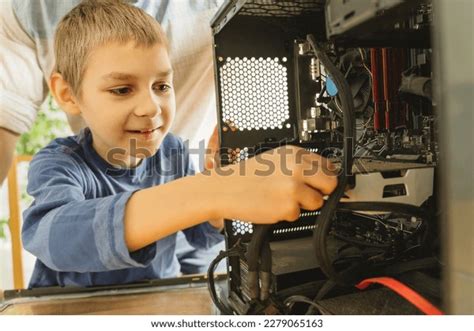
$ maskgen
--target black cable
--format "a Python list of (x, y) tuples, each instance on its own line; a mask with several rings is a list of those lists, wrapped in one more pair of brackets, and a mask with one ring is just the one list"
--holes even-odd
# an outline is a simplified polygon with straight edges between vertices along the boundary
[(337, 284), (333, 281), (330, 279), (326, 281), (326, 282), (320, 289), (317, 294), (315, 298), (316, 301), (322, 300), (329, 292), (335, 288)]
[[(247, 283), (249, 290), (249, 295), (252, 300), (259, 299), (260, 295), (259, 276), (259, 272), (260, 268), (259, 265), (261, 258), (262, 248), (267, 240), (268, 242), (268, 238), (269, 233), (273, 226), (269, 224), (254, 224), (254, 231), (249, 245), (246, 253), (248, 268)], [(263, 262), (267, 270), (268, 266), (267, 262)], [(264, 256), (268, 258), (268, 251), (266, 251)], [(270, 268), (271, 270), (271, 263)]]
[[(337, 272), (330, 259), (327, 247), (327, 239), (331, 224), (333, 220), (333, 216), (340, 200), (344, 193), (348, 178), (351, 174), (353, 158), (353, 144), (355, 128), (354, 115), (354, 106), (351, 92), (347, 82), (344, 76), (341, 72), (332, 62), (322, 47), (317, 43), (312, 35), (308, 35), (307, 39), (313, 50), (328, 74), (332, 79), (339, 91), (338, 95), (341, 102), (341, 109), (343, 113), (344, 139), (343, 149), (344, 153), (344, 162), (342, 163), (341, 174), (338, 185), (333, 193), (329, 197), (317, 219), (313, 238), (313, 242), (315, 247), (315, 253), (322, 271), (331, 279), (337, 283), (342, 284), (348, 284), (348, 278)], [(427, 216), (425, 211), (411, 205), (384, 203), (368, 203), (361, 202), (357, 203), (349, 203), (341, 204), (340, 209), (345, 210), (391, 211), (416, 216)]]
[[(409, 216), (413, 216), (421, 218), (426, 218), (429, 213), (426, 209), (419, 207), (407, 204), (400, 203), (382, 202), (344, 202), (338, 204), (338, 210), (343, 211), (365, 211), (388, 212), (400, 214)], [(359, 270), (353, 269), (352, 272), (345, 271), (338, 273), (338, 279), (344, 279), (345, 282), (350, 283), (356, 282), (359, 274)], [(418, 229), (414, 231), (417, 232)]]
[(353, 154), (353, 145), (355, 129), (354, 112), (353, 98), (349, 86), (342, 73), (337, 69), (321, 46), (317, 44), (313, 35), (307, 35), (307, 40), (311, 46), (316, 56), (324, 67), (329, 76), (331, 77), (339, 92), (338, 94), (341, 102), (341, 109), (343, 113), (343, 119), (344, 139), (343, 143), (344, 159), (341, 169), (341, 174), (335, 191), (331, 194), (321, 210), (321, 212), (317, 219), (316, 226), (314, 231), (313, 242), (315, 249), (315, 253), (321, 269), (329, 278), (334, 280), (339, 283), (345, 283), (345, 280), (341, 279), (339, 275), (334, 268), (330, 259), (327, 249), (327, 238), (331, 222), (339, 200), (343, 197), (345, 188), (352, 170)]
[(207, 274), (208, 280), (208, 287), (212, 301), (222, 314), (227, 315), (233, 315), (233, 311), (220, 301), (217, 294), (214, 281), (214, 273), (216, 268), (220, 261), (227, 257), (237, 256), (238, 257), (243, 258), (243, 248), (239, 246), (239, 242), (234, 246), (230, 249), (226, 251), (221, 251), (214, 260), (210, 263)]
[(391, 247), (391, 244), (386, 244), (370, 243), (360, 240), (353, 238), (348, 237), (337, 234), (334, 234), (334, 237), (338, 239), (355, 245), (364, 246), (370, 247), (383, 249), (387, 249)]
[(309, 305), (313, 309), (309, 310), (307, 311), (311, 313), (315, 307), (321, 314), (332, 314), (320, 305), (315, 301), (305, 296), (299, 295), (294, 295), (289, 297), (284, 300), (284, 304), (291, 312), (291, 310), (295, 303), (304, 303)]
[(261, 250), (260, 257), (259, 280), (260, 278), (260, 300), (264, 301), (268, 299), (270, 295), (272, 274), (272, 255), (270, 245), (268, 232), (264, 239)]
[(253, 232), (252, 238), (250, 242), (248, 247), (246, 257), (247, 255), (247, 260), (249, 271), (257, 271), (259, 262), (260, 254), (261, 249), (265, 239), (272, 225), (266, 224), (253, 224), (254, 231)]
[(272, 259), (270, 245), (268, 235), (264, 238), (264, 242), (262, 244), (260, 255), (260, 266), (259, 270), (262, 271), (267, 272), (271, 272), (272, 268)]

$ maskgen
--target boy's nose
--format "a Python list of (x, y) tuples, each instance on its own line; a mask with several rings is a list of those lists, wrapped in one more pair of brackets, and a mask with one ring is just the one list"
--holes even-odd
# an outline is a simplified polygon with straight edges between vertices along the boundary
[(135, 111), (135, 115), (140, 117), (142, 116), (153, 117), (160, 113), (161, 113), (161, 107), (159, 98), (155, 95), (148, 93), (142, 97), (142, 102), (136, 107)]

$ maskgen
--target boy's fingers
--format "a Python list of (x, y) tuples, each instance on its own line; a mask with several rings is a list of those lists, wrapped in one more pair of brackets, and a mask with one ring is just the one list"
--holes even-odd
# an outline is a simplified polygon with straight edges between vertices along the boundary
[(317, 171), (315, 175), (309, 176), (304, 176), (304, 182), (308, 185), (324, 194), (324, 195), (328, 195), (332, 193), (337, 186), (338, 180), (335, 174), (322, 171)]
[(337, 172), (337, 168), (335, 164), (330, 161), (329, 159), (324, 157), (319, 154), (315, 153), (305, 150), (301, 150), (297, 152), (302, 154), (296, 158), (297, 162), (309, 163), (311, 165), (317, 165), (321, 167), (326, 171), (333, 172)]
[(311, 187), (310, 188), (308, 185), (302, 184), (299, 189), (298, 200), (301, 208), (312, 211), (321, 208), (323, 204), (323, 195), (319, 192)]
[(338, 171), (337, 170), (337, 168), (334, 163), (332, 163), (329, 159), (324, 157), (319, 154), (307, 151), (306, 150), (302, 157), (303, 161), (310, 163), (316, 163), (320, 165), (325, 167), (325, 169), (334, 172)]
[(210, 170), (215, 168), (215, 160), (213, 156), (207, 155), (206, 154), (205, 161), (205, 169)]
[(311, 152), (312, 155), (304, 155), (303, 159), (305, 163), (303, 167), (303, 180), (306, 184), (319, 191), (325, 195), (331, 194), (337, 185), (337, 174), (334, 170), (335, 168), (333, 164), (327, 159)]
[(291, 146), (283, 146), (279, 151), (281, 158), (288, 160), (293, 158), (294, 166), (290, 168), (292, 176), (296, 176), (302, 180), (306, 184), (322, 193), (322, 194), (327, 195), (333, 192), (337, 185), (337, 175), (336, 168), (328, 159), (299, 147)]
[(209, 140), (207, 149), (209, 150), (212, 155), (213, 155), (217, 152), (219, 147), (218, 140), (218, 134), (217, 127), (216, 125), (212, 133)]
[(205, 169), (211, 170), (210, 169), (215, 169), (215, 160), (216, 154), (218, 151), (219, 146), (218, 141), (218, 135), (217, 126), (216, 126), (213, 131), (209, 140), (206, 152), (205, 159), (205, 165), (204, 163)]

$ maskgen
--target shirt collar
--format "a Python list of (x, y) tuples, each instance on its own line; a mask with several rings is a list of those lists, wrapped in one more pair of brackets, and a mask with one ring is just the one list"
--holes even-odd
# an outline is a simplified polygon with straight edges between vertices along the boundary
[(79, 134), (79, 142), (82, 146), (85, 154), (86, 160), (96, 167), (102, 172), (108, 175), (115, 177), (120, 176), (141, 177), (145, 171), (147, 166), (147, 159), (143, 159), (141, 163), (137, 167), (131, 168), (117, 168), (110, 164), (99, 155), (95, 150), (92, 145), (93, 139), (92, 134), (89, 128), (83, 128)]

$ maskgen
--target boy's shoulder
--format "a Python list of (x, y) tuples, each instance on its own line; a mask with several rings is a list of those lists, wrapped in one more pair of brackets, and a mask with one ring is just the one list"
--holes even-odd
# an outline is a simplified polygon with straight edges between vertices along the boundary
[(39, 158), (47, 156), (51, 158), (67, 158), (67, 156), (80, 156), (83, 152), (83, 146), (85, 143), (86, 135), (83, 129), (78, 135), (64, 137), (60, 137), (53, 140), (39, 151), (35, 155), (33, 159)]

